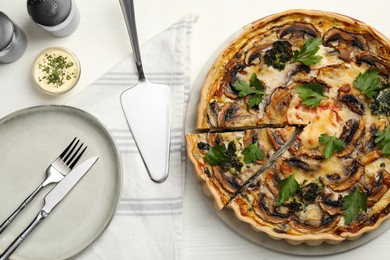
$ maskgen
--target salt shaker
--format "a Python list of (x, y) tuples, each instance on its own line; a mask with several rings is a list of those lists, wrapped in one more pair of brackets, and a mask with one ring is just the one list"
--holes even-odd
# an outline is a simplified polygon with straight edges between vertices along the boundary
[(26, 49), (27, 43), (26, 36), (24, 32), (6, 15), (0, 11), (0, 63), (10, 63), (15, 61), (19, 59), (24, 53)]
[(64, 37), (69, 35), (73, 33), (77, 28), (79, 24), (80, 20), (80, 15), (74, 0), (27, 0), (27, 9), (30, 16), (32, 20), (36, 22), (41, 28), (55, 36), (60, 37)]

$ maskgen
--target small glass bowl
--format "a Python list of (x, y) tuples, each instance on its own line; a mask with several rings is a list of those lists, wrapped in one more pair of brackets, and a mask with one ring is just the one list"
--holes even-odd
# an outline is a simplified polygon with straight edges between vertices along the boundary
[[(52, 95), (57, 95), (65, 93), (74, 88), (78, 82), (81, 75), (81, 67), (78, 59), (70, 50), (60, 47), (49, 47), (40, 52), (34, 60), (32, 67), (32, 75), (36, 86), (44, 93)], [(64, 61), (67, 62), (72, 62), (73, 65), (68, 68), (61, 69)], [(54, 79), (58, 84), (51, 83)], [(57, 57), (60, 60), (56, 60)], [(56, 67), (52, 65), (58, 65)], [(58, 85), (62, 82), (62, 85)]]

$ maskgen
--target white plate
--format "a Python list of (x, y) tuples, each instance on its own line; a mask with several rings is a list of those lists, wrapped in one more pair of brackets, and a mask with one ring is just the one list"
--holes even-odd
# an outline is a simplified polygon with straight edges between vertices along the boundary
[[(65, 106), (39, 106), (21, 110), (13, 113), (0, 120), (0, 222), (6, 219), (17, 207), (45, 178), (45, 171), (48, 166), (70, 142), (75, 137), (80, 138), (88, 147), (80, 161), (95, 155), (99, 156), (99, 160), (69, 194), (34, 231), (14, 254), (10, 259), (40, 260), (67, 259), (79, 253), (91, 244), (104, 230), (112, 219), (120, 194), (122, 178), (120, 157), (114, 142), (109, 133), (101, 123), (93, 116), (81, 110)], [(6, 230), (0, 237), (0, 253), (8, 246), (33, 219), (43, 206), (43, 199), (52, 186), (45, 188)]]
[[(210, 201), (210, 210), (215, 211), (218, 216), (229, 226), (239, 234), (256, 243), (262, 246), (281, 252), (299, 255), (327, 255), (346, 251), (355, 248), (368, 242), (376, 237), (390, 227), (390, 221), (386, 221), (377, 229), (369, 233), (365, 233), (361, 238), (354, 240), (347, 240), (336, 245), (326, 244), (324, 243), (318, 246), (309, 246), (305, 244), (297, 245), (292, 245), (283, 240), (274, 240), (264, 233), (255, 230), (248, 224), (238, 220), (234, 215), (232, 210), (228, 209), (224, 209), (220, 211), (215, 210)], [(195, 81), (191, 92), (186, 114), (185, 133), (194, 133), (196, 128), (197, 108), (200, 98), (200, 93), (204, 82), (209, 71), (217, 58), (228, 45), (242, 33), (243, 29), (240, 29), (227, 39), (214, 53), (206, 63)], [(187, 159), (187, 172), (193, 173), (194, 169), (191, 162)], [(203, 193), (201, 185), (198, 185), (198, 189), (199, 193)]]

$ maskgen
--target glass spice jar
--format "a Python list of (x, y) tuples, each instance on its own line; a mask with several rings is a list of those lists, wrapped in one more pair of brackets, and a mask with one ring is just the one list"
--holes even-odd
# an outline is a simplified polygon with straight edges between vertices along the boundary
[(26, 36), (22, 29), (15, 24), (7, 15), (0, 11), (0, 63), (11, 63), (19, 59), (24, 53), (26, 49), (27, 45), (27, 41)]

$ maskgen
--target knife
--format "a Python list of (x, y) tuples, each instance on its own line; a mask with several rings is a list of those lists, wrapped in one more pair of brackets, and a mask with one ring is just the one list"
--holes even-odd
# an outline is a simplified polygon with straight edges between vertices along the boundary
[(50, 213), (78, 182), (89, 170), (95, 163), (98, 160), (99, 156), (95, 156), (88, 159), (79, 165), (75, 168), (67, 175), (48, 193), (44, 199), (45, 204), (36, 217), (31, 223), (11, 244), (0, 256), (0, 260), (5, 260), (9, 258), (13, 253), (22, 243), (26, 238)]

